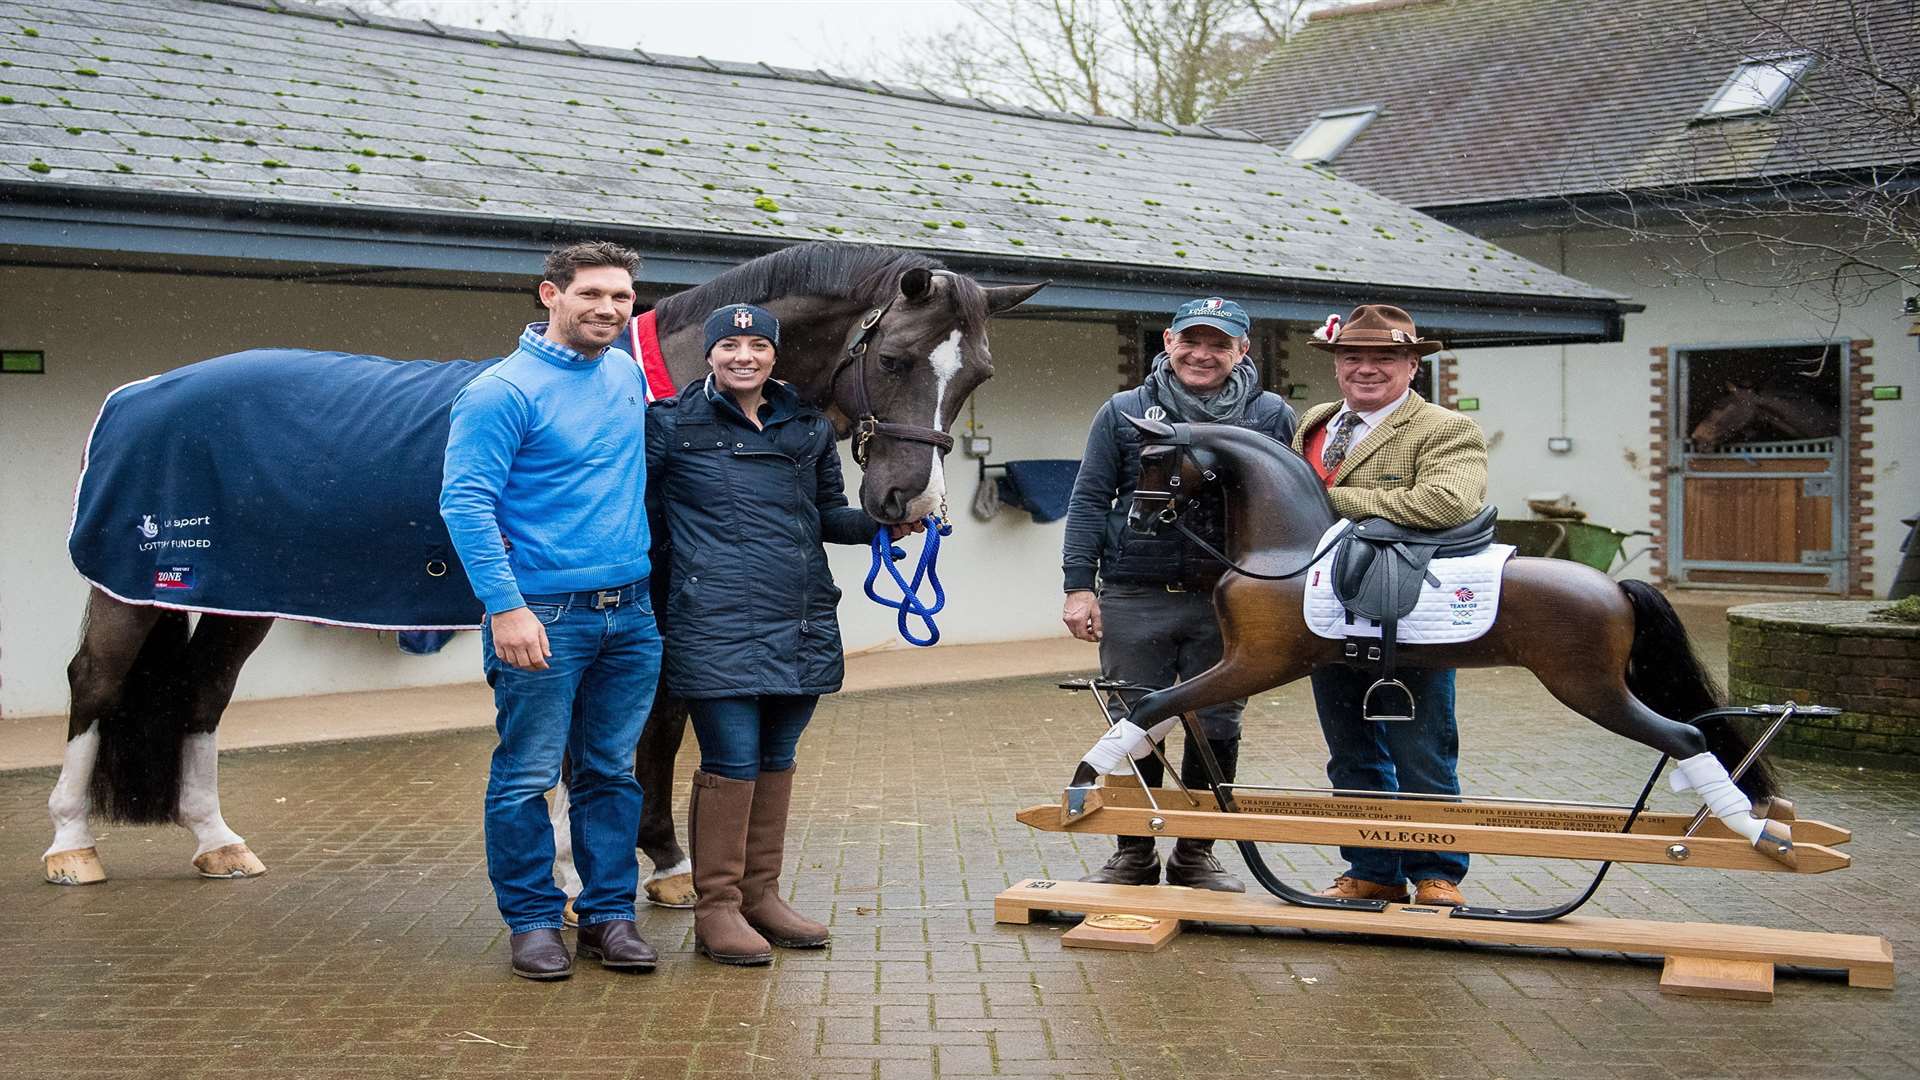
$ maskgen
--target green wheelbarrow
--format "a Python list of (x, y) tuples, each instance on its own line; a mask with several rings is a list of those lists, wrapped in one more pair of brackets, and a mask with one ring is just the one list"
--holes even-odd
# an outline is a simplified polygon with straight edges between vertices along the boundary
[[(1633, 536), (1652, 536), (1646, 531), (1627, 532), (1582, 521), (1542, 519), (1498, 519), (1495, 524), (1495, 542), (1513, 545), (1521, 556), (1567, 559), (1585, 564), (1603, 572), (1613, 571), (1615, 560), (1621, 558), (1626, 540)], [(1621, 560), (1621, 569), (1650, 549), (1645, 549)]]

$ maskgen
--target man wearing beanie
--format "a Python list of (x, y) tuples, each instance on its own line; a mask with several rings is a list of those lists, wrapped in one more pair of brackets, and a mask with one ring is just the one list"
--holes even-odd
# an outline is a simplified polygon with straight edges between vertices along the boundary
[[(1226, 568), (1181, 534), (1145, 536), (1127, 528), (1125, 519), (1139, 475), (1140, 436), (1125, 417), (1192, 423), (1223, 423), (1257, 431), (1285, 444), (1294, 434), (1294, 413), (1281, 397), (1261, 389), (1259, 374), (1248, 357), (1250, 318), (1240, 304), (1214, 296), (1182, 304), (1162, 336), (1164, 351), (1155, 357), (1142, 386), (1116, 394), (1095, 416), (1070, 501), (1063, 547), (1065, 600), (1062, 619), (1074, 637), (1099, 643), (1102, 672), (1105, 677), (1160, 688), (1202, 673), (1220, 660), (1223, 644), (1212, 604), (1212, 590)], [(1166, 883), (1222, 891), (1244, 891), (1244, 886), (1214, 859), (1211, 839), (1178, 838), (1166, 863)], [(1118, 884), (1158, 884), (1162, 872), (1152, 837), (1121, 837), (1106, 866), (1082, 880)], [(1244, 698), (1199, 711), (1200, 724), (1226, 781), (1236, 778)], [(1224, 504), (1219, 491), (1197, 497), (1186, 519), (1195, 532), (1217, 547), (1224, 546)], [(1206, 773), (1189, 734), (1181, 765), (1181, 780), (1190, 787), (1206, 787)], [(1159, 758), (1150, 755), (1137, 763), (1145, 783), (1157, 787), (1165, 777)]]

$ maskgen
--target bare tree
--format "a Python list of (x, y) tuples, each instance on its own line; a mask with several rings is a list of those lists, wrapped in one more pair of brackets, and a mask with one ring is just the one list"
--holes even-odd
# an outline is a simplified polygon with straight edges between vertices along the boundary
[(1769, 118), (1700, 122), (1598, 206), (1584, 201), (1575, 210), (1583, 221), (1666, 253), (1666, 272), (1711, 288), (1722, 283), (1782, 291), (1816, 314), (1833, 320), (1897, 282), (1920, 292), (1920, 169), (1920, 59), (1909, 5), (1872, 0), (1830, 0), (1813, 6), (1744, 0), (1744, 24), (1692, 35), (1701, 47), (1744, 55), (1761, 73), (1789, 77), (1796, 83), (1782, 106)]
[(891, 57), (878, 61), (881, 79), (920, 84), (938, 91), (1089, 115), (1124, 115), (1177, 124), (1193, 124), (1235, 87), (1273, 46), (1286, 38), (1311, 9), (1328, 5), (1331, 0), (962, 0), (973, 18), (956, 28), (897, 44)]

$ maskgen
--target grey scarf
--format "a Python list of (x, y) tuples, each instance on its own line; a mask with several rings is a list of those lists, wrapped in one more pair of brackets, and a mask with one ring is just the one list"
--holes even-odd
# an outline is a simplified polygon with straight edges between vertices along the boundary
[(1244, 357), (1234, 365), (1225, 384), (1214, 394), (1206, 396), (1196, 395), (1184, 385), (1172, 371), (1170, 360), (1164, 352), (1155, 357), (1147, 382), (1151, 395), (1179, 422), (1218, 422), (1239, 417), (1258, 392), (1258, 374), (1253, 364)]

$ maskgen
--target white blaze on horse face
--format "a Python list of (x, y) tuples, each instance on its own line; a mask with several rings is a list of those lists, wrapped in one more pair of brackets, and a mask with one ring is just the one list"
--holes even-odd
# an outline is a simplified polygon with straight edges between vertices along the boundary
[(182, 744), (181, 783), (176, 820), (194, 833), (197, 841), (196, 857), (225, 846), (244, 843), (242, 838), (229, 829), (220, 812), (217, 777), (217, 750), (213, 733), (187, 735)]
[[(929, 426), (936, 431), (943, 431), (944, 402), (950, 386), (964, 366), (960, 348), (961, 331), (956, 329), (930, 353), (929, 359), (936, 381), (933, 403), (933, 415)], [(927, 485), (920, 494), (909, 502), (907, 510), (908, 520), (918, 520), (937, 511), (945, 495), (943, 459), (936, 448), (933, 452)]]
[(54, 830), (53, 843), (42, 858), (61, 852), (92, 847), (95, 842), (89, 826), (89, 789), (98, 754), (99, 733), (97, 722), (81, 734), (69, 740), (65, 749), (63, 767), (48, 804)]

